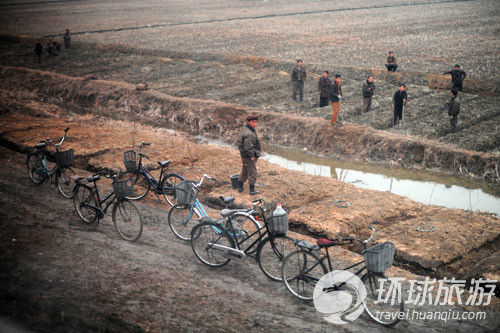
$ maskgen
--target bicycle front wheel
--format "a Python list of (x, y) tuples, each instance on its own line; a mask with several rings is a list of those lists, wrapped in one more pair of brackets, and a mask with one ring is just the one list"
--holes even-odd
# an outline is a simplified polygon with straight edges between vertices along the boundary
[(285, 257), (298, 248), (294, 244), (294, 239), (291, 238), (285, 235), (269, 236), (262, 241), (257, 250), (257, 263), (264, 274), (270, 279), (277, 282), (282, 282), (282, 267)]
[(170, 174), (165, 176), (165, 177), (162, 181), (161, 185), (163, 196), (166, 201), (169, 205), (174, 206), (176, 202), (176, 186), (181, 183), (184, 179), (182, 176), (175, 174)]
[(314, 289), (318, 281), (327, 273), (327, 269), (323, 262), (313, 253), (307, 250), (302, 249), (291, 253), (284, 259), (282, 270), (282, 278), (288, 290), (296, 297), (303, 300), (312, 300), (313, 298)]
[(66, 167), (61, 169), (60, 169), (59, 173), (57, 177), (57, 186), (60, 193), (66, 198), (70, 199), (73, 197), (74, 193), (74, 176), (76, 175), (75, 171), (71, 168), (70, 167)]
[(191, 220), (195, 214), (194, 211), (190, 205), (183, 205), (177, 204), (171, 208), (168, 215), (168, 223), (170, 228), (176, 237), (184, 241), (189, 241), (191, 238), (191, 231), (195, 223)]
[(42, 160), (39, 155), (35, 153), (32, 153), (27, 155), (27, 167), (29, 176), (32, 182), (36, 184), (41, 184), (44, 180), (43, 171), (44, 173), (45, 168), (44, 168)]
[(362, 277), (362, 282), (364, 283), (367, 293), (364, 310), (372, 320), (384, 326), (389, 327), (397, 324), (400, 320), (398, 316), (400, 312), (404, 312), (404, 296), (402, 290), (402, 286), (397, 284), (395, 280), (391, 282), (384, 274), (371, 273), (369, 272)]
[(97, 212), (94, 207), (98, 207), (97, 197), (95, 193), (91, 187), (81, 184), (75, 185), (74, 194), (73, 200), (75, 209), (76, 209), (78, 216), (82, 219), (84, 223), (89, 224), (94, 224), (97, 219)]
[(123, 200), (119, 200), (114, 204), (112, 214), (112, 219), (116, 229), (120, 236), (124, 239), (128, 241), (133, 242), (137, 241), (140, 237), (142, 233), (143, 229), (143, 221), (142, 216), (140, 212), (136, 206), (129, 200), (125, 199)]
[[(206, 265), (212, 267), (220, 267), (229, 263), (231, 259), (229, 257), (228, 249), (235, 249), (233, 241), (222, 227), (217, 224), (206, 222), (201, 222), (192, 229), (191, 238), (191, 246), (197, 258)], [(220, 246), (219, 248), (215, 247), (216, 245)]]
[(134, 184), (134, 196), (128, 197), (127, 198), (127, 199), (132, 200), (139, 200), (143, 198), (147, 195), (150, 190), (151, 184), (144, 175), (143, 173), (139, 172), (135, 173), (127, 172), (120, 176), (120, 180), (131, 179), (133, 180)]

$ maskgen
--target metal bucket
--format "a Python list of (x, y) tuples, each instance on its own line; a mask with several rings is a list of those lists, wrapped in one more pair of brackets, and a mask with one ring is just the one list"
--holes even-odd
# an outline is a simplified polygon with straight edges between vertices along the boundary
[(238, 184), (239, 174), (234, 174), (236, 175), (232, 175), (230, 176), (231, 184), (233, 189), (238, 189)]

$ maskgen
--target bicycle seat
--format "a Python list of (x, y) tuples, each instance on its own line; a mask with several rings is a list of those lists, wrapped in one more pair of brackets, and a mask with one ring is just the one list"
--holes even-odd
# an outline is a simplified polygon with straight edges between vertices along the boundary
[(222, 209), (224, 210), (220, 210), (222, 211), (220, 212), (223, 217), (227, 217), (232, 215), (238, 212), (240, 212), (243, 210), (239, 209)]
[(317, 245), (321, 248), (329, 247), (331, 246), (338, 245), (338, 242), (333, 240), (329, 240), (325, 238), (321, 238), (317, 240)]
[(45, 142), (41, 142), (36, 144), (36, 148), (42, 148), (46, 146), (48, 144)]
[(100, 178), (101, 180), (101, 175), (92, 175), (87, 178), (88, 182), (94, 182), (99, 180)]
[(158, 161), (158, 164), (162, 167), (166, 167), (170, 164), (170, 160), (166, 160), (168, 161)]
[(294, 245), (295, 245), (304, 249), (308, 249), (314, 251), (318, 250), (321, 248), (309, 242), (304, 240), (294, 240)]
[(233, 197), (220, 196), (219, 198), (222, 200), (225, 205), (227, 205), (234, 202), (235, 200), (235, 198)]

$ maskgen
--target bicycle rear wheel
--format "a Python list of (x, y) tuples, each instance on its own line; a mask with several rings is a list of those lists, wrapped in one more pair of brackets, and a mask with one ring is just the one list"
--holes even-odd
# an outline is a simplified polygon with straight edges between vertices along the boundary
[(66, 198), (70, 199), (73, 197), (74, 193), (74, 176), (76, 175), (75, 171), (71, 168), (70, 167), (61, 168), (57, 176), (57, 186), (60, 193)]
[(221, 249), (214, 248), (214, 245), (220, 245), (227, 248), (234, 248), (234, 243), (225, 230), (221, 228), (218, 224), (207, 222), (201, 222), (192, 229), (191, 246), (197, 258), (206, 265), (212, 267), (220, 267), (229, 263), (231, 259), (228, 254)]
[[(372, 320), (384, 326), (389, 327), (397, 324), (400, 320), (397, 315), (401, 312), (404, 312), (404, 296), (401, 288), (390, 288), (391, 282), (384, 274), (371, 273), (369, 272), (362, 277), (362, 282), (364, 283), (367, 293), (364, 310)], [(392, 287), (396, 287), (398, 285), (393, 283)]]
[(195, 214), (194, 211), (190, 205), (183, 205), (177, 204), (171, 208), (168, 215), (168, 223), (170, 228), (176, 237), (184, 241), (189, 241), (191, 238), (191, 231), (195, 223), (192, 219)]
[[(237, 241), (240, 246), (238, 247), (242, 248), (241, 244), (245, 243), (248, 247), (260, 237), (262, 233), (260, 224), (252, 217), (246, 214), (236, 213), (231, 215), (229, 219), (226, 223), (226, 229), (229, 235), (234, 237), (232, 238)], [(253, 246), (253, 250), (248, 251), (247, 254), (251, 254), (255, 253), (258, 248), (259, 243)], [(232, 224), (232, 228), (228, 224), (230, 223)], [(232, 233), (234, 228), (234, 236)]]
[(150, 190), (151, 184), (144, 175), (143, 173), (139, 172), (135, 173), (131, 172), (126, 172), (120, 176), (119, 180), (132, 179), (134, 182), (134, 196), (128, 197), (126, 199), (133, 200), (139, 200), (143, 198), (148, 194)]
[(140, 212), (131, 200), (123, 199), (118, 201), (113, 205), (112, 218), (113, 222), (117, 231), (122, 238), (128, 241), (134, 242), (139, 239), (142, 233), (143, 229), (143, 221), (142, 216)]
[(315, 286), (322, 276), (327, 273), (327, 269), (323, 262), (313, 253), (307, 250), (302, 249), (291, 253), (284, 259), (282, 270), (282, 278), (288, 290), (296, 297), (303, 300), (312, 300)]
[(281, 282), (282, 280), (282, 265), (284, 260), (287, 255), (297, 249), (292, 238), (285, 235), (269, 236), (262, 241), (257, 250), (257, 261), (260, 268), (265, 275), (270, 279), (274, 281)]
[(29, 176), (32, 182), (36, 184), (40, 184), (44, 181), (43, 170), (45, 169), (43, 165), (42, 159), (40, 157), (37, 153), (32, 153), (27, 155), (27, 167)]
[(175, 174), (168, 174), (170, 175), (166, 175), (162, 181), (161, 186), (163, 195), (166, 202), (172, 206), (176, 205), (176, 186), (181, 183), (184, 179), (182, 176)]
[(74, 194), (73, 200), (75, 208), (79, 217), (87, 224), (94, 224), (97, 219), (97, 211), (92, 207), (98, 207), (97, 197), (94, 191), (91, 187), (81, 184), (75, 185)]

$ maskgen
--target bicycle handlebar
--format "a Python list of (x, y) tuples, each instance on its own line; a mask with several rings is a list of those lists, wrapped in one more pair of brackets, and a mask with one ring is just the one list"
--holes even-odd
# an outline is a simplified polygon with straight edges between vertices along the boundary
[(194, 184), (199, 188), (201, 188), (202, 184), (204, 179), (215, 181), (216, 181), (216, 179), (206, 174), (202, 174), (204, 175), (202, 176), (199, 183), (198, 184)]
[(358, 238), (354, 237), (350, 236), (352, 237), (343, 238), (340, 240), (344, 241), (348, 241), (352, 242), (353, 241), (357, 241), (361, 243), (362, 244), (366, 244), (372, 240), (376, 232), (376, 229), (372, 226), (368, 226), (368, 228), (372, 230), (372, 232), (369, 238), (365, 240), (362, 240)]
[(70, 128), (68, 126), (64, 131), (64, 136), (62, 137), (61, 138), (59, 143), (55, 143), (49, 138), (46, 139), (46, 141), (57, 148), (65, 141), (67, 133), (68, 132)]

